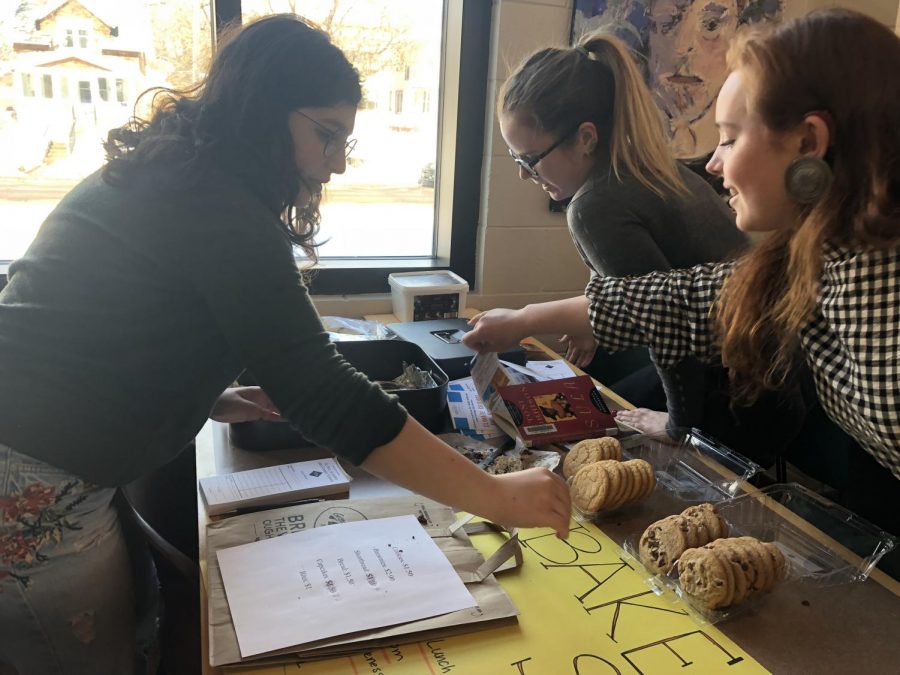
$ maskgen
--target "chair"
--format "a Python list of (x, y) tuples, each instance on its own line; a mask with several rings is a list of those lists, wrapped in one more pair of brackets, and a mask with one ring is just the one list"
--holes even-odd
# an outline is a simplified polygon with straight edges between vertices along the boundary
[(162, 598), (161, 621), (161, 663), (159, 672), (167, 675), (200, 673), (200, 632), (199, 599), (200, 580), (198, 554), (195, 448), (192, 444), (167, 465), (127, 485), (122, 489), (121, 510), (150, 548), (157, 570)]

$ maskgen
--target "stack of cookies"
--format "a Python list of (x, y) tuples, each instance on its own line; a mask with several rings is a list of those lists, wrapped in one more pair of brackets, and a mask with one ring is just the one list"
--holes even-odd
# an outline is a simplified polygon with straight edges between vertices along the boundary
[(691, 548), (682, 553), (678, 561), (679, 582), (683, 592), (691, 598), (700, 606), (707, 609), (717, 609), (739, 604), (754, 595), (768, 590), (785, 577), (785, 557), (774, 544), (761, 542), (753, 537), (737, 537), (716, 540), (700, 548)]
[(563, 462), (563, 474), (566, 479), (572, 478), (582, 466), (605, 460), (611, 460), (622, 461), (622, 446), (615, 437), (605, 437), (585, 439), (575, 444), (566, 456)]
[(705, 545), (728, 534), (727, 524), (716, 514), (712, 505), (708, 503), (688, 507), (680, 514), (669, 516), (653, 523), (646, 528), (639, 541), (639, 553), (641, 560), (650, 571), (656, 574), (666, 574), (685, 550)]
[(650, 495), (655, 487), (656, 480), (652, 466), (641, 458), (624, 462), (613, 459), (607, 459), (586, 464), (580, 467), (571, 479), (571, 494), (573, 503), (583, 514), (593, 514), (603, 510), (613, 510), (627, 503), (643, 499)]

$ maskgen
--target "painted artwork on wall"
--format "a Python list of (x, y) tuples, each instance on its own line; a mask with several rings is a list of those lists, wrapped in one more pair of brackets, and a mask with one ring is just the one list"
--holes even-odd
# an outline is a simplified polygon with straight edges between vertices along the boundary
[(726, 76), (725, 57), (731, 40), (748, 25), (781, 19), (783, 0), (575, 0), (572, 27), (572, 43), (588, 32), (601, 27), (612, 31), (626, 42), (638, 55), (656, 101), (665, 114), (671, 129), (673, 150), (678, 157), (686, 158), (702, 156), (712, 151), (717, 141), (714, 119), (714, 102)]

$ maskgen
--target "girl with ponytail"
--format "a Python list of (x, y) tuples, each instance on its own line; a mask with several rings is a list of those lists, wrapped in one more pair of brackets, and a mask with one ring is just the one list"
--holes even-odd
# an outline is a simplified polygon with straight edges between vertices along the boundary
[[(723, 260), (743, 247), (745, 238), (734, 226), (733, 215), (712, 188), (701, 178), (676, 161), (669, 150), (663, 120), (626, 45), (609, 33), (597, 32), (583, 38), (575, 47), (547, 48), (532, 54), (505, 82), (499, 96), (498, 107), (501, 131), (522, 179), (531, 179), (556, 200), (572, 199), (567, 208), (567, 222), (574, 243), (593, 276), (626, 276), (689, 266), (703, 262)], [(639, 406), (668, 408), (668, 414), (642, 409), (621, 416), (647, 430), (664, 430), (677, 437), (692, 426), (703, 426), (707, 378), (715, 376), (694, 360), (661, 374), (665, 393), (645, 348), (615, 355), (599, 352), (592, 335), (565, 338), (568, 359), (607, 383)], [(539, 304), (540, 312), (562, 312), (568, 300)], [(729, 436), (716, 428), (717, 435)]]

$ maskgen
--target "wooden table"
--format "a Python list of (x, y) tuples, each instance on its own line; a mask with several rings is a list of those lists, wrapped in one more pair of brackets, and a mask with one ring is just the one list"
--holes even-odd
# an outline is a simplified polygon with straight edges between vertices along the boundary
[[(769, 670), (776, 673), (896, 673), (900, 662), (900, 584), (876, 570), (866, 582), (827, 588), (804, 588), (783, 593), (774, 593), (766, 600), (765, 611), (748, 612), (719, 625), (719, 629)], [(226, 425), (209, 422), (197, 438), (197, 478), (231, 471), (298, 460), (296, 450), (248, 453), (230, 445)], [(206, 561), (205, 528), (210, 521), (198, 488), (198, 498), (201, 582), (201, 657), (206, 675), (223, 671), (208, 666), (208, 637), (206, 591)], [(602, 531), (617, 543), (650, 520), (668, 513), (640, 513), (640, 524), (628, 517), (603, 522)], [(369, 497), (386, 488), (382, 480), (362, 477), (358, 484)], [(603, 390), (612, 407), (623, 409), (633, 407), (612, 391)], [(554, 359), (559, 356), (538, 341), (529, 339), (529, 343)], [(801, 521), (806, 530), (821, 538), (828, 537)], [(367, 317), (389, 323), (394, 315)], [(304, 458), (309, 458), (309, 449), (304, 449)]]

